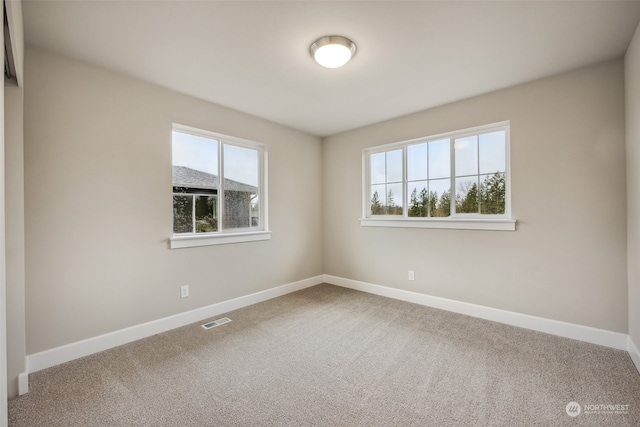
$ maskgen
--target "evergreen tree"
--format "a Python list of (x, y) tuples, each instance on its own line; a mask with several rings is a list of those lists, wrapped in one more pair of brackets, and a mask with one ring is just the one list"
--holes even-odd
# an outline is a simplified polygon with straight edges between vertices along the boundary
[(375, 191), (371, 200), (371, 214), (374, 215), (380, 215), (384, 213), (383, 211), (383, 207), (380, 201), (379, 196), (377, 190), (376, 193)]
[(387, 196), (386, 211), (387, 214), (393, 214), (393, 208), (395, 205), (394, 199), (393, 197), (393, 193), (391, 189), (389, 189), (388, 192)]
[(430, 216), (432, 217), (436, 215), (438, 197), (437, 196), (437, 192), (431, 192), (429, 193), (428, 202), (428, 208), (425, 216)]
[(442, 217), (446, 217), (450, 216), (451, 206), (451, 199), (450, 190), (442, 193), (438, 202), (438, 205), (435, 216)]
[(423, 217), (427, 217), (428, 215), (429, 197), (426, 188), (423, 188), (420, 193), (419, 198), (421, 210), (420, 208), (420, 216)]
[(478, 195), (479, 197), (478, 187), (477, 183), (474, 182), (468, 189), (464, 195), (464, 197), (460, 192), (457, 196), (456, 211), (459, 213), (478, 213)]
[(505, 210), (505, 196), (506, 192), (505, 179), (505, 175), (497, 172), (491, 176), (487, 176), (481, 185), (481, 213), (486, 214), (504, 214)]
[(418, 189), (414, 188), (411, 194), (410, 199), (410, 207), (408, 212), (408, 216), (411, 217), (417, 217), (421, 216), (421, 213), (422, 209), (419, 202), (417, 194), (417, 190)]

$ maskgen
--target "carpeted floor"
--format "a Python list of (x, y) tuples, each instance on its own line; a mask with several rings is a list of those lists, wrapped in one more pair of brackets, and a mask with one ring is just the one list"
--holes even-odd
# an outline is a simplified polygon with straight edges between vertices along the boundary
[[(640, 426), (640, 376), (626, 352), (558, 337), (328, 285), (320, 285), (226, 314), (233, 322), (206, 331), (198, 323), (48, 369), (30, 375), (30, 393), (9, 401), (9, 425), (17, 427), (83, 426), (531, 426)], [(565, 409), (570, 402), (577, 402), (582, 412), (571, 418)]]

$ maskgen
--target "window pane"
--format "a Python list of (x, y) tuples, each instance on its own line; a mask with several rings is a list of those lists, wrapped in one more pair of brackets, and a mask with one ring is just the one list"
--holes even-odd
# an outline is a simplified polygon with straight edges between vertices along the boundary
[(381, 215), (385, 214), (386, 210), (385, 208), (386, 204), (386, 184), (377, 184), (371, 186), (370, 197), (371, 205), (370, 210), (372, 215)]
[(193, 195), (177, 195), (173, 194), (173, 233), (193, 233)]
[(404, 198), (403, 191), (403, 150), (399, 149), (370, 155), (370, 166), (371, 184), (370, 201), (371, 215), (402, 215), (403, 211), (403, 202)]
[(408, 188), (408, 198), (409, 202), (408, 207), (408, 217), (426, 217), (428, 214), (428, 205), (429, 197), (428, 199), (427, 181), (419, 181), (415, 182), (409, 183)]
[(454, 144), (455, 150), (455, 172), (456, 176), (474, 175), (478, 175), (478, 159), (477, 136), (473, 136), (456, 139)]
[(257, 213), (255, 209), (259, 187), (259, 150), (247, 148), (227, 144), (223, 144), (224, 180), (223, 188), (224, 194), (224, 218), (223, 229), (250, 228), (255, 221), (260, 221), (256, 218)]
[(450, 200), (451, 198), (450, 179), (429, 180), (429, 192), (430, 214), (431, 217), (446, 217), (450, 216)]
[(506, 131), (499, 131), (480, 135), (479, 138), (479, 174), (492, 174), (498, 172), (505, 172), (506, 168), (506, 152), (505, 148), (506, 140)]
[(175, 131), (172, 131), (172, 152), (173, 166), (182, 166), (195, 170), (218, 176), (218, 140), (197, 136)]
[(370, 184), (381, 184), (386, 182), (386, 153), (382, 152), (383, 153), (372, 154), (370, 157)]
[(466, 177), (464, 178), (456, 178), (456, 213), (479, 213), (479, 195), (477, 177)]
[[(218, 163), (218, 141), (214, 139), (173, 131), (172, 138), (173, 189), (189, 195), (173, 195), (174, 213), (174, 233), (196, 233), (217, 231), (217, 207), (214, 201), (219, 186)], [(202, 196), (201, 192), (207, 193)]]
[(411, 145), (407, 147), (407, 177), (408, 181), (426, 180), (428, 178), (427, 169), (427, 154), (428, 148), (426, 143), (421, 144)]
[(505, 196), (506, 192), (505, 181), (505, 177), (504, 173), (496, 173), (489, 175), (484, 175), (480, 176), (481, 188), (480, 196), (481, 212), (483, 214), (505, 214)]
[(403, 176), (403, 165), (402, 150), (395, 150), (393, 151), (388, 151), (386, 156), (387, 164), (387, 182), (402, 182)]
[[(255, 149), (241, 147), (232, 145), (224, 144), (224, 169), (225, 185), (226, 189), (231, 189), (229, 185), (235, 186), (239, 183), (244, 186), (248, 185), (257, 189), (259, 182), (259, 152)], [(229, 179), (233, 182), (228, 183)]]
[(450, 139), (445, 139), (443, 140), (435, 141), (428, 143), (429, 151), (429, 174), (428, 178), (432, 179), (437, 178), (447, 178), (451, 176), (450, 169)]
[(397, 184), (388, 184), (387, 187), (386, 213), (389, 215), (403, 215), (403, 186), (401, 182)]
[(201, 195), (195, 195), (195, 219), (196, 231), (197, 233), (208, 232), (215, 232), (218, 230), (217, 209), (217, 196)]
[(224, 190), (224, 202), (225, 200), (224, 211), (225, 215), (224, 220), (224, 228), (228, 229), (247, 228), (251, 227), (252, 221), (252, 199), (256, 195), (249, 192), (241, 191), (232, 191)]

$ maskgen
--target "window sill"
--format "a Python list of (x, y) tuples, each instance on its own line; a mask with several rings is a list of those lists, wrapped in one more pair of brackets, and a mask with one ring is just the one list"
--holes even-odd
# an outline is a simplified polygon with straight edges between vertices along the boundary
[(445, 218), (439, 219), (433, 218), (429, 219), (405, 218), (364, 218), (360, 220), (361, 226), (374, 227), (416, 228), (443, 229), (485, 230), (508, 231), (515, 231), (516, 227), (516, 220), (504, 218)]
[(175, 235), (169, 239), (171, 249), (216, 245), (239, 243), (248, 242), (270, 240), (272, 232), (268, 231), (259, 231), (255, 232), (232, 233), (220, 234), (202, 234), (198, 235), (194, 234), (184, 235)]

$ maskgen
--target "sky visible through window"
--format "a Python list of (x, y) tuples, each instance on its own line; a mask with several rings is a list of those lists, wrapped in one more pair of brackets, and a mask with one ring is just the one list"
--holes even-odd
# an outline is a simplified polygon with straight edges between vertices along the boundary
[[(173, 131), (172, 157), (174, 166), (183, 166), (200, 171), (219, 176), (218, 165), (218, 140), (175, 131)], [(257, 150), (224, 144), (225, 155), (225, 178), (257, 187), (259, 182), (258, 161), (259, 154)]]
[[(479, 150), (477, 144), (478, 135), (455, 139), (456, 169), (456, 176), (480, 174), (486, 174), (505, 171), (505, 131), (480, 134)], [(408, 181), (424, 179), (450, 178), (450, 139), (446, 139), (407, 146)], [(371, 154), (370, 161), (371, 184), (377, 184), (402, 181), (402, 149)], [(427, 145), (429, 153), (427, 162)]]
[(218, 141), (211, 139), (179, 132), (173, 131), (172, 134), (173, 141), (172, 148), (173, 165), (186, 167), (215, 175), (219, 175), (218, 170)]

